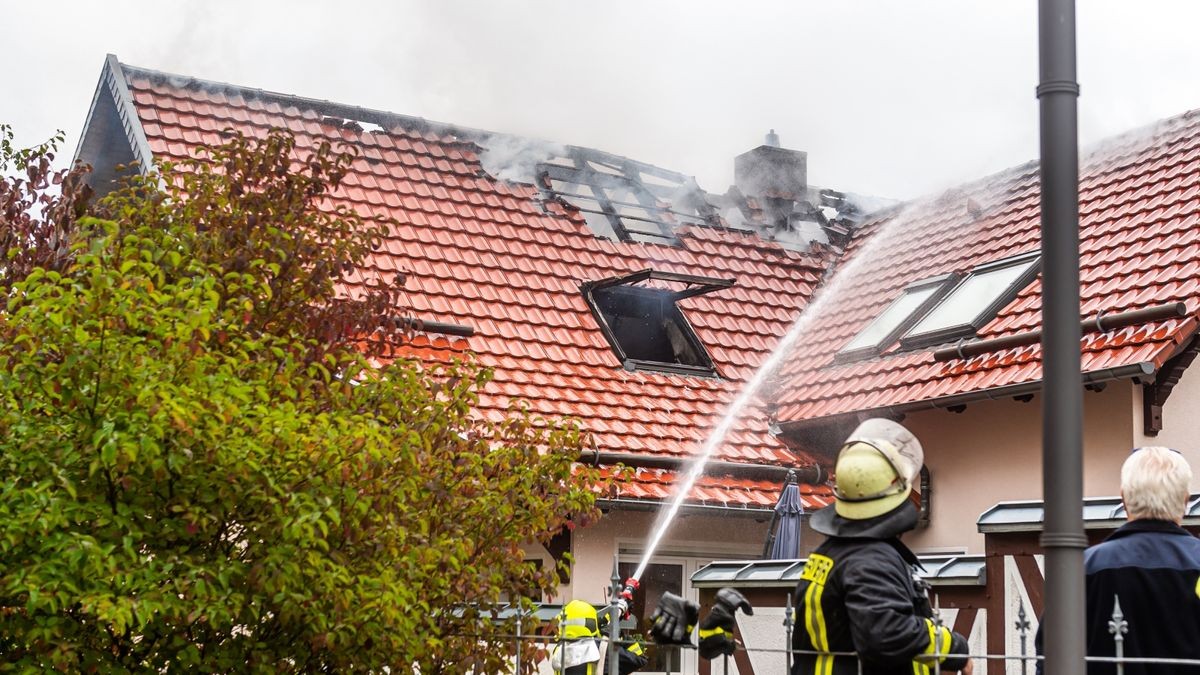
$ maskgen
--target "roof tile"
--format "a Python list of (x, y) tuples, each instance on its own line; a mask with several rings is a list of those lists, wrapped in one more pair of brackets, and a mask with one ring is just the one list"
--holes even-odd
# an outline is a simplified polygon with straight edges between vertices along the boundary
[[(1038, 179), (1036, 164), (1031, 163), (931, 198), (889, 210), (860, 228), (840, 265), (850, 276), (838, 283), (842, 292), (828, 299), (826, 310), (782, 368), (778, 419), (794, 423), (859, 412), (862, 406), (899, 407), (958, 394), (1040, 379), (1040, 348), (1036, 345), (939, 364), (940, 376), (927, 369), (928, 360), (895, 349), (872, 361), (831, 366), (832, 356), (909, 283), (1037, 248), (1039, 244)], [(1101, 310), (1108, 314), (1182, 300), (1193, 312), (1200, 304), (1200, 203), (1200, 135), (1200, 111), (1193, 111), (1115, 140), (1088, 155), (1080, 165), (1082, 315), (1091, 317)], [(1147, 361), (1162, 363), (1182, 340), (1196, 331), (1196, 321), (1188, 319), (1083, 336), (1085, 372)], [(979, 334), (994, 338), (1040, 327), (1040, 284), (1034, 283), (998, 313)], [(973, 224), (963, 222), (963, 203), (969, 197), (986, 208)], [(903, 236), (894, 236), (890, 223), (903, 223)]]

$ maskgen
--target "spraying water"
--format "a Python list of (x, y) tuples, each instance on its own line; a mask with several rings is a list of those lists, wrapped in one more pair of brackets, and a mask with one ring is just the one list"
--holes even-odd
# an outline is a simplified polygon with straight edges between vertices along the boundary
[(784, 358), (821, 313), (831, 298), (836, 297), (845, 279), (853, 277), (855, 270), (873, 257), (873, 253), (887, 243), (894, 233), (904, 229), (902, 222), (907, 220), (901, 213), (891, 217), (844, 266), (838, 268), (822, 289), (803, 310), (787, 332), (725, 411), (722, 418), (695, 457), (686, 475), (680, 483), (667, 509), (661, 512), (644, 554), (631, 579), (638, 582), (682, 504), (705, 467), (708, 459), (723, 442), (726, 436), (765, 383), (779, 366)]

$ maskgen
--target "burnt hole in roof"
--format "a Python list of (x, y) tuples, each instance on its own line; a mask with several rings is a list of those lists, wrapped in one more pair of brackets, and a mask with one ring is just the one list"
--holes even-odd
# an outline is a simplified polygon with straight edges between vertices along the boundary
[(596, 150), (572, 147), (559, 156), (548, 157), (537, 165), (538, 183), (547, 199), (555, 199), (577, 209), (597, 236), (614, 240), (672, 244), (677, 242), (676, 229), (686, 225), (721, 226), (721, 221), (716, 210), (707, 200), (703, 192), (690, 177)]

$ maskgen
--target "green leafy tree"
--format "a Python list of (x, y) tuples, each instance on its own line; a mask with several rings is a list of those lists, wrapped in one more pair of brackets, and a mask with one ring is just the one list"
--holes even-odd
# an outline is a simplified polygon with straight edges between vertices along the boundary
[(558, 574), (524, 563), (521, 545), (594, 518), (597, 475), (572, 463), (585, 439), (577, 426), (515, 410), (500, 423), (487, 422), (472, 412), (490, 373), (466, 362), (416, 363), (397, 356), (411, 326), (395, 314), (402, 278), (339, 292), (348, 272), (362, 268), (391, 225), (333, 208), (330, 200), (353, 156), (327, 144), (302, 152), (281, 132), (256, 141), (234, 135), (202, 161), (162, 167), (89, 207), (81, 168), (51, 173), (54, 143), (18, 152), (5, 128), (0, 133), (0, 237), (7, 249), (0, 280), (5, 302), (0, 319), (0, 670), (285, 672), (344, 671), (497, 672), (513, 657), (512, 625), (485, 619), (491, 603), (554, 592)]

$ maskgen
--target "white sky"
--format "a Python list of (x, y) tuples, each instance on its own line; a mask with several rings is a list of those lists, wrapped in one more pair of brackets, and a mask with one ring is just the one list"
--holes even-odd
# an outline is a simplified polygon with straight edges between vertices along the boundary
[[(66, 154), (73, 152), (106, 52), (138, 66), (602, 149), (696, 175), (704, 188), (721, 192), (732, 180), (732, 157), (760, 143), (773, 126), (786, 146), (808, 151), (809, 180), (816, 185), (894, 198), (917, 196), (1020, 163), (1037, 156), (1037, 48), (1035, 0), (728, 1), (564, 0), (453, 1), (169, 1), (39, 2), (0, 0), (7, 63), (0, 81), (0, 121), (15, 125), (20, 140), (30, 144), (61, 128), (68, 134)], [(1081, 140), (1085, 143), (1200, 106), (1200, 4), (1191, 0), (1081, 0), (1078, 11)]]

